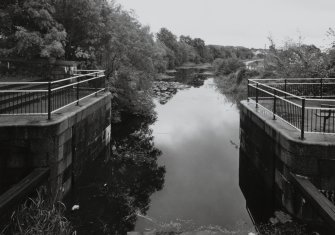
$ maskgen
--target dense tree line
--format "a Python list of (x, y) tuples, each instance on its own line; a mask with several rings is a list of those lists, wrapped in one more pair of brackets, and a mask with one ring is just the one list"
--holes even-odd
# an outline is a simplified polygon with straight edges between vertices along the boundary
[[(158, 65), (156, 61), (160, 61), (162, 54), (154, 40), (154, 36), (148, 27), (142, 26), (133, 15), (112, 1), (102, 0), (22, 0), (13, 1), (5, 0), (0, 2), (0, 57), (21, 58), (29, 60), (33, 59), (50, 58), (79, 61), (79, 68), (98, 69), (105, 69), (107, 77), (110, 81), (116, 104), (121, 109), (125, 109), (129, 111), (146, 113), (151, 106), (148, 96), (151, 81), (155, 75)], [(138, 102), (142, 102), (144, 108), (137, 108), (141, 106)]]
[(249, 48), (237, 47), (207, 46), (202, 39), (182, 35), (179, 38), (167, 29), (163, 28), (157, 33), (156, 42), (149, 28), (141, 25), (131, 12), (123, 10), (121, 6), (112, 1), (100, 0), (21, 0), (15, 1), (3, 0), (0, 4), (0, 57), (19, 57), (27, 59), (42, 58), (59, 58), (69, 60), (82, 61), (82, 65), (92, 68), (98, 67), (106, 69), (108, 75), (112, 76), (126, 68), (134, 72), (143, 72), (150, 76), (154, 73), (174, 68), (188, 62), (198, 63), (211, 62), (219, 57), (225, 59), (230, 58), (247, 59), (253, 56)]
[[(162, 73), (169, 69), (173, 69), (188, 62), (196, 64), (201, 63), (213, 63), (217, 73), (223, 75), (228, 75), (237, 72), (245, 67), (242, 61), (256, 58), (253, 50), (243, 47), (208, 45), (201, 39), (183, 35), (177, 36), (167, 29), (163, 27), (155, 36), (148, 27), (142, 25), (131, 12), (125, 10), (114, 1), (100, 0), (3, 0), (0, 3), (0, 57), (17, 57), (29, 60), (43, 58), (49, 59), (54, 58), (79, 61), (79, 67), (93, 69), (97, 68), (106, 70), (106, 74), (111, 84), (111, 90), (115, 98), (115, 103), (120, 109), (143, 114), (148, 113), (152, 108), (149, 90), (152, 81), (158, 73)], [(265, 56), (264, 69), (260, 74), (265, 77), (334, 77), (335, 53), (333, 49), (324, 52), (312, 45), (306, 45), (301, 43), (287, 42), (283, 47), (279, 48), (271, 40), (271, 45)], [(329, 35), (334, 38), (335, 32), (329, 29)]]
[(152, 107), (149, 97), (149, 90), (151, 82), (157, 74), (176, 67), (188, 62), (199, 63), (212, 61), (210, 51), (203, 40), (199, 38), (193, 39), (187, 36), (181, 36), (177, 41), (177, 36), (163, 27), (156, 36), (157, 40), (148, 27), (142, 25), (131, 12), (125, 10), (113, 1), (101, 0), (3, 0), (0, 4), (0, 57), (4, 58), (42, 59), (61, 59), (79, 61), (79, 68), (96, 69), (106, 69), (106, 74), (111, 83), (111, 90), (114, 95), (116, 104), (120, 108), (136, 113), (147, 113)]
[(163, 64), (161, 64), (161, 70), (168, 69), (172, 69), (176, 67), (176, 66), (180, 66), (187, 62), (196, 63), (196, 64), (200, 63), (211, 62), (212, 60), (208, 46), (206, 46), (204, 40), (197, 38), (192, 39), (190, 36), (181, 35), (178, 40), (177, 36), (167, 29), (163, 27), (157, 34), (157, 43), (161, 48), (163, 52)]

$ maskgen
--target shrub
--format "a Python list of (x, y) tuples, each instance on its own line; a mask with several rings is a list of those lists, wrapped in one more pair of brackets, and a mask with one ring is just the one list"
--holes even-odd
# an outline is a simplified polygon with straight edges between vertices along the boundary
[(37, 197), (33, 199), (30, 198), (17, 208), (13, 213), (10, 219), (10, 222), (0, 234), (26, 235), (49, 234), (67, 235), (71, 233), (72, 228), (69, 221), (64, 216), (65, 209), (66, 209), (64, 204), (60, 202), (54, 203), (51, 200), (45, 199), (46, 197), (45, 189), (43, 188), (37, 191)]
[(213, 62), (213, 66), (216, 74), (227, 75), (235, 72), (242, 68), (246, 67), (245, 66), (243, 62), (235, 58), (230, 58), (226, 59), (217, 59)]

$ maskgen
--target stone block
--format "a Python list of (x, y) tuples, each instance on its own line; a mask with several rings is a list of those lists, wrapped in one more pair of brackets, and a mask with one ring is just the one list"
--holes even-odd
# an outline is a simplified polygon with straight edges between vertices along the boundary
[(62, 145), (70, 139), (72, 138), (72, 126), (69, 127), (69, 128), (64, 131), (64, 132), (59, 135), (58, 140), (58, 145), (60, 146)]

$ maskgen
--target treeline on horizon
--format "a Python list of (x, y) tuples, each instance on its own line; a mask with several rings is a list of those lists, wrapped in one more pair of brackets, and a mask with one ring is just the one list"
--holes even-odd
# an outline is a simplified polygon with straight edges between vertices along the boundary
[[(216, 74), (225, 76), (246, 68), (242, 61), (258, 58), (264, 58), (264, 67), (259, 75), (263, 77), (334, 77), (335, 54), (332, 49), (324, 52), (312, 45), (308, 45), (298, 42), (288, 42), (281, 48), (276, 47), (275, 43), (271, 39), (269, 49), (251, 49), (242, 47), (207, 45), (203, 39), (182, 35), (178, 37), (164, 27), (155, 35), (151, 32), (149, 27), (141, 24), (131, 11), (127, 11), (114, 1), (97, 0), (1, 0), (0, 5), (0, 58), (23, 58), (29, 60), (43, 58), (53, 58), (78, 61), (81, 68), (106, 70), (106, 75), (111, 84), (111, 90), (114, 96), (118, 108), (136, 113), (145, 113), (152, 108), (152, 103), (148, 97), (151, 84), (158, 74), (188, 63), (213, 63)], [(330, 29), (328, 34), (334, 38), (334, 32)]]
[[(217, 58), (226, 58), (233, 57), (241, 59), (249, 59), (254, 56), (250, 49), (242, 47), (208, 45), (200, 38), (193, 38), (182, 35), (178, 37), (166, 28), (162, 28), (154, 37), (149, 27), (141, 25), (131, 11), (124, 10), (121, 6), (114, 1), (98, 0), (20, 0), (16, 1), (4, 0), (0, 4), (1, 23), (0, 28), (0, 42), (1, 48), (0, 52), (2, 57), (18, 57), (27, 59), (46, 58), (56, 58), (86, 62), (86, 66), (105, 67), (113, 72), (123, 66), (136, 67), (141, 70), (151, 70), (147, 66), (152, 67), (159, 71), (176, 67), (188, 62), (199, 63), (211, 62)], [(136, 52), (143, 56), (143, 62), (136, 61)], [(135, 52), (129, 54), (131, 49)]]
[(136, 113), (145, 113), (153, 106), (148, 98), (151, 82), (159, 73), (163, 73), (168, 69), (173, 69), (188, 62), (195, 63), (210, 63), (217, 58), (227, 58), (232, 57), (240, 59), (247, 59), (253, 57), (250, 49), (238, 47), (207, 46), (203, 39), (186, 36), (178, 37), (164, 27), (155, 36), (148, 26), (143, 26), (130, 11), (126, 11), (114, 1), (97, 0), (3, 0), (0, 3), (0, 58), (19, 58), (29, 60), (39, 59), (43, 58), (48, 59), (52, 58), (77, 61), (80, 68), (93, 69), (106, 69), (106, 77), (111, 81), (111, 90), (113, 94), (118, 108)]

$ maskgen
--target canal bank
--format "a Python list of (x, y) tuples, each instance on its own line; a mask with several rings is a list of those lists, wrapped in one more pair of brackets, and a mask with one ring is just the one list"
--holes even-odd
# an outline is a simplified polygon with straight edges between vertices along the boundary
[(48, 176), (47, 184), (51, 191), (51, 195), (60, 199), (69, 192), (75, 179), (82, 174), (82, 170), (83, 166), (88, 159), (94, 159), (101, 155), (109, 155), (110, 128), (111, 110), (111, 94), (109, 92), (100, 94), (82, 100), (78, 106), (74, 105), (65, 108), (53, 114), (51, 120), (47, 120), (47, 116), (41, 115), (31, 116), (27, 115), (5, 116), (1, 117), (0, 134), (1, 172), (0, 186), (5, 190), (15, 184), (32, 170), (38, 168), (49, 168), (50, 172)]
[[(260, 173), (265, 185), (272, 193), (272, 201), (280, 204), (291, 214), (295, 217), (307, 223), (329, 228), (334, 230), (333, 215), (334, 204), (330, 203), (335, 187), (335, 163), (335, 136), (327, 134), (305, 133), (305, 140), (301, 140), (301, 132), (285, 122), (281, 118), (273, 119), (273, 113), (261, 107), (256, 108), (256, 103), (252, 101), (241, 101), (240, 128), (240, 132), (241, 150), (247, 158)], [(306, 184), (302, 183), (305, 180), (311, 183)]]

